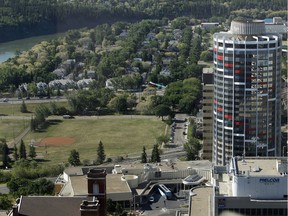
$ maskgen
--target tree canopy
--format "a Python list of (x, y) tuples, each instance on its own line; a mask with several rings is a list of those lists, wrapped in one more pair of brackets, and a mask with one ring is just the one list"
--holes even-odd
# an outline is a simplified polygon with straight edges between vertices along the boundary
[(79, 166), (81, 164), (80, 159), (79, 152), (74, 149), (72, 151), (71, 149), (70, 155), (68, 159), (68, 162), (73, 166)]
[[(56, 0), (31, 0), (27, 1), (17, 0), (11, 1), (0, 1), (1, 16), (0, 21), (2, 24), (0, 28), (2, 42), (8, 40), (12, 40), (29, 36), (44, 34), (50, 34), (55, 32), (59, 29), (67, 30), (68, 29), (94, 25), (116, 21), (134, 20), (146, 18), (160, 18), (164, 17), (173, 18), (183, 16), (189, 16), (199, 19), (208, 19), (214, 17), (223, 17), (228, 18), (235, 11), (242, 9), (257, 9), (260, 15), (259, 11), (263, 11), (261, 17), (274, 11), (282, 11), (287, 5), (286, 0), (278, 0), (278, 1), (264, 0), (260, 1), (256, 0), (245, 1), (247, 0), (225, 0), (221, 1), (201, 0), (186, 1), (174, 0), (153, 1), (149, 0), (128, 0), (124, 2), (119, 0), (108, 0), (104, 1), (100, 0), (74, 1)], [(182, 28), (187, 19), (180, 19), (172, 24), (178, 27)], [(102, 41), (104, 38), (102, 34), (96, 35), (97, 41)], [(287, 16), (287, 13), (282, 13), (283, 18)], [(246, 12), (246, 16), (253, 15)], [(71, 39), (75, 39), (74, 35)]]

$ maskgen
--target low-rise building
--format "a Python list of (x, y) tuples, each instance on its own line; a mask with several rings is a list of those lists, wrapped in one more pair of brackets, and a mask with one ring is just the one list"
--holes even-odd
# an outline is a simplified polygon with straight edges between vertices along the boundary
[(238, 213), (241, 215), (287, 215), (287, 207), (288, 203), (287, 196), (287, 158), (263, 158), (265, 157), (257, 158), (245, 158), (247, 159), (233, 157), (228, 166), (215, 166), (213, 172), (213, 184), (214, 190), (213, 190), (211, 211), (213, 216), (218, 216), (225, 212), (229, 214)]
[(217, 22), (213, 23), (213, 22), (209, 23), (201, 23), (201, 28), (207, 30), (209, 30), (215, 28), (219, 26), (219, 23)]
[[(105, 169), (94, 169), (92, 168), (87, 171), (87, 169), (84, 171), (86, 172), (85, 179), (84, 188), (78, 188), (79, 182), (76, 181), (71, 185), (71, 180), (68, 186), (71, 187), (72, 196), (21, 196), (16, 202), (12, 210), (9, 214), (9, 216), (27, 216), (25, 215), (34, 216), (61, 216), (65, 215), (74, 216), (107, 216), (106, 193), (106, 176), (107, 174)], [(62, 178), (61, 181), (63, 183), (66, 181)]]
[[(114, 167), (104, 167), (107, 171), (106, 182), (107, 182), (106, 187), (107, 199), (111, 199), (113, 201), (122, 203), (125, 206), (129, 206), (132, 199), (136, 196), (139, 203), (147, 195), (146, 190), (152, 182), (155, 183), (163, 182), (169, 184), (177, 183), (178, 184), (182, 184), (182, 187), (187, 189), (191, 188), (191, 182), (183, 182), (182, 180), (191, 175), (199, 175), (203, 181), (210, 181), (211, 177), (211, 162), (205, 160), (203, 161), (183, 161), (185, 162), (178, 161), (174, 163), (167, 161), (163, 161), (162, 163), (152, 164), (141, 164), (137, 163), (133, 164), (114, 165)], [(87, 196), (87, 173), (90, 168), (88, 167), (72, 167), (66, 169), (61, 177), (57, 180), (57, 184), (61, 184), (63, 188), (59, 192), (59, 196)]]

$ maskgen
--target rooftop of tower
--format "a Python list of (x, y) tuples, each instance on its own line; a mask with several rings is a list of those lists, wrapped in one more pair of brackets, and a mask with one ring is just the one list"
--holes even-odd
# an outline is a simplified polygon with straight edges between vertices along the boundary
[(240, 35), (259, 35), (264, 34), (266, 33), (265, 26), (265, 22), (262, 20), (233, 20), (231, 23), (230, 31), (229, 32), (233, 34)]

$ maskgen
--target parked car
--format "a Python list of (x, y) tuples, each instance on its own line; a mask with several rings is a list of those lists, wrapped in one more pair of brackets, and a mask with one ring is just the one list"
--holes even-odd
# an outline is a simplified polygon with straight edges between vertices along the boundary
[(70, 115), (63, 115), (63, 119), (73, 119), (74, 117)]

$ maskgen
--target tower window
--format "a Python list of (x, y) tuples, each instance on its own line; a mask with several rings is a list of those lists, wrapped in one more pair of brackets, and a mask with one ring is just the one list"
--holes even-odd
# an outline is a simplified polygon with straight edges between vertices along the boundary
[(95, 195), (99, 194), (99, 184), (95, 184), (94, 182), (93, 187), (93, 194)]

